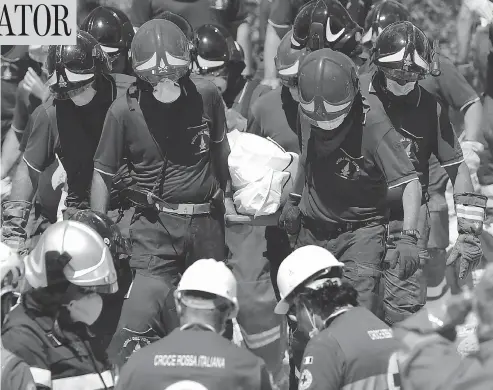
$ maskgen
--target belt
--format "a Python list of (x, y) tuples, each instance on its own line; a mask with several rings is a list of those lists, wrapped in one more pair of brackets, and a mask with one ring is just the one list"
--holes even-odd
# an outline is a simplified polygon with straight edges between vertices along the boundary
[(348, 232), (352, 232), (361, 228), (369, 226), (373, 226), (381, 224), (381, 222), (375, 221), (369, 221), (338, 223), (334, 223), (317, 221), (311, 218), (303, 217), (302, 224), (306, 228), (316, 235), (323, 235), (331, 237), (338, 236), (341, 234)]
[(197, 204), (171, 204), (166, 202), (156, 201), (153, 206), (160, 212), (182, 215), (193, 215), (210, 214), (211, 210), (211, 203)]

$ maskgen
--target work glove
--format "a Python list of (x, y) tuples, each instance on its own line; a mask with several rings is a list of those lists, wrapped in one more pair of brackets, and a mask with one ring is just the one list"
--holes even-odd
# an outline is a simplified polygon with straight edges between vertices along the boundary
[(301, 226), (301, 212), (298, 206), (301, 199), (301, 195), (290, 193), (286, 202), (283, 208), (278, 222), (278, 226), (289, 234), (294, 235), (300, 232)]
[(24, 246), (27, 236), (26, 228), (30, 212), (32, 206), (30, 202), (24, 201), (7, 201), (3, 203), (3, 216), (2, 233), (2, 242), (21, 254), (25, 250)]
[(403, 232), (399, 235), (394, 235), (389, 237), (387, 245), (388, 250), (386, 258), (391, 269), (397, 269), (398, 273), (398, 278), (401, 280), (405, 280), (412, 276), (418, 269), (420, 265), (420, 254), (423, 249), (420, 249), (417, 244), (418, 240), (417, 236)]
[(479, 263), (483, 254), (479, 237), (482, 234), (487, 198), (486, 196), (471, 193), (454, 194), (454, 200), (456, 207), (458, 230), (459, 236), (446, 262), (446, 266), (454, 265), (458, 267), (459, 279), (465, 279)]

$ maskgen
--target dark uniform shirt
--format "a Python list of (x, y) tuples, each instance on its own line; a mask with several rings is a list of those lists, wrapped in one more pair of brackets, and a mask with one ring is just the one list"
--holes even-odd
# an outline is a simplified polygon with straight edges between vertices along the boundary
[[(168, 105), (162, 104), (154, 98), (151, 91), (136, 91), (136, 99), (123, 96), (117, 99), (108, 111), (101, 139), (94, 158), (94, 168), (101, 173), (107, 175), (114, 175), (121, 163), (125, 157), (132, 167), (132, 176), (140, 187), (151, 191), (158, 180), (161, 198), (172, 203), (204, 203), (209, 201), (219, 185), (212, 172), (210, 149), (211, 143), (227, 142), (224, 104), (215, 85), (201, 78), (195, 78), (184, 83), (185, 90), (176, 101)], [(132, 101), (135, 101), (135, 109), (131, 110)]]
[[(387, 325), (365, 308), (361, 307), (352, 308), (336, 317), (328, 327), (310, 340), (305, 350), (300, 373), (299, 390), (356, 390), (361, 389), (378, 390), (399, 388), (388, 384), (394, 378), (388, 378), (389, 361), (393, 353), (398, 349), (400, 344), (393, 338), (392, 331)], [(391, 384), (400, 385), (398, 381)]]
[[(438, 99), (443, 104), (457, 111), (465, 112), (470, 105), (479, 100), (478, 95), (450, 59), (440, 54), (441, 75), (437, 77), (429, 75), (423, 80), (419, 80), (419, 84)], [(441, 166), (435, 155), (432, 155), (429, 162), (430, 166), (429, 190), (430, 194), (435, 192), (444, 193), (449, 178), (446, 172)]]
[(33, 303), (31, 296), (23, 296), (23, 301), (11, 311), (6, 323), (2, 328), (2, 341), (5, 347), (24, 360), (31, 368), (31, 373), (38, 388), (46, 388), (55, 390), (72, 389), (96, 390), (105, 389), (101, 379), (103, 378), (108, 389), (114, 388), (114, 373), (106, 358), (104, 350), (99, 347), (97, 340), (91, 338), (86, 334), (64, 329), (62, 337), (53, 333), (54, 325), (53, 317), (42, 313), (38, 305)]
[(178, 14), (187, 19), (194, 29), (206, 24), (219, 24), (228, 28), (233, 33), (239, 24), (245, 21), (247, 14), (244, 4), (244, 0), (240, 0), (235, 2), (231, 1), (233, 6), (225, 12), (214, 10), (211, 6), (211, 0), (196, 0), (192, 1), (168, 0), (132, 0), (132, 5), (129, 14), (130, 20), (134, 26), (139, 27), (149, 20), (159, 17), (162, 13), (167, 11)]
[[(373, 95), (380, 100), (389, 118), (400, 137), (400, 141), (419, 176), (423, 194), (423, 201), (426, 201), (429, 181), (429, 159), (432, 154), (436, 156), (442, 166), (449, 166), (459, 164), (463, 161), (462, 151), (448, 116), (448, 110), (440, 104), (434, 96), (423, 88), (418, 86), (409, 95), (397, 98), (390, 98), (386, 91), (380, 86), (383, 81), (380, 73), (362, 75), (360, 79), (362, 92), (366, 95)], [(399, 220), (403, 215), (402, 205), (400, 201), (391, 203), (392, 213)]]
[[(83, 203), (88, 203), (90, 186), (93, 172), (93, 157), (99, 141), (106, 113), (118, 94), (126, 90), (125, 86), (135, 79), (125, 75), (115, 75), (102, 80), (104, 84), (90, 103), (84, 106), (78, 107), (70, 100), (58, 100), (50, 99), (35, 110), (31, 117), (32, 129), (27, 130), (30, 134), (24, 152), (24, 159), (28, 166), (36, 171), (41, 172), (54, 163), (58, 155), (67, 175), (69, 193), (67, 199), (67, 206), (77, 207)], [(114, 79), (121, 79), (117, 84)]]
[(177, 389), (252, 390), (266, 390), (271, 389), (269, 377), (264, 362), (246, 349), (239, 348), (219, 334), (201, 329), (193, 329), (185, 330), (175, 329), (172, 333), (160, 340), (134, 353), (123, 368), (116, 389), (126, 390), (131, 389), (165, 389), (172, 390)]
[(1, 136), (3, 140), (12, 123), (16, 101), (16, 95), (19, 84), (23, 79), (29, 67), (31, 67), (36, 71), (40, 72), (41, 65), (30, 58), (28, 52), (28, 46), (15, 46), (9, 54), (2, 56), (1, 63)]
[(1, 354), (1, 388), (5, 390), (36, 390), (36, 386), (30, 371), (30, 367), (21, 359), (9, 351), (2, 347)]
[(263, 95), (253, 103), (247, 129), (249, 133), (255, 134), (265, 138), (269, 137), (287, 151), (299, 154), (300, 152), (298, 137), (296, 131), (297, 116), (299, 103), (294, 100), (289, 92), (289, 88), (284, 87), (280, 87)]
[[(369, 96), (365, 103), (367, 105), (364, 123), (353, 121), (351, 128), (339, 147), (327, 156), (324, 152), (323, 130), (312, 128), (304, 118), (304, 114), (300, 114), (303, 152), (306, 156), (306, 183), (300, 204), (302, 215), (315, 220), (335, 223), (383, 221), (389, 215), (386, 200), (387, 190), (417, 179), (415, 171), (390, 121), (387, 117), (380, 101), (374, 96)], [(305, 159), (302, 155), (301, 160)]]

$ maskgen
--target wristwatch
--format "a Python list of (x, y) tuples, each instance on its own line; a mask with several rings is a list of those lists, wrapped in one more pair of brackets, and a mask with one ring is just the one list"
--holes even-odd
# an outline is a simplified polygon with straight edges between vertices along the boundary
[(419, 231), (416, 229), (409, 229), (407, 230), (403, 230), (401, 231), (401, 235), (406, 235), (411, 236), (417, 239), (419, 239), (421, 237)]

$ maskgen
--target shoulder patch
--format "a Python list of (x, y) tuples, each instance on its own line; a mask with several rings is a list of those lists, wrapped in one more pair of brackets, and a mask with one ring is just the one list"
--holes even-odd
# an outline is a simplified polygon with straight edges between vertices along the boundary
[(301, 374), (299, 382), (299, 390), (304, 390), (308, 389), (311, 385), (313, 381), (313, 377), (310, 371), (306, 369), (305, 368)]

